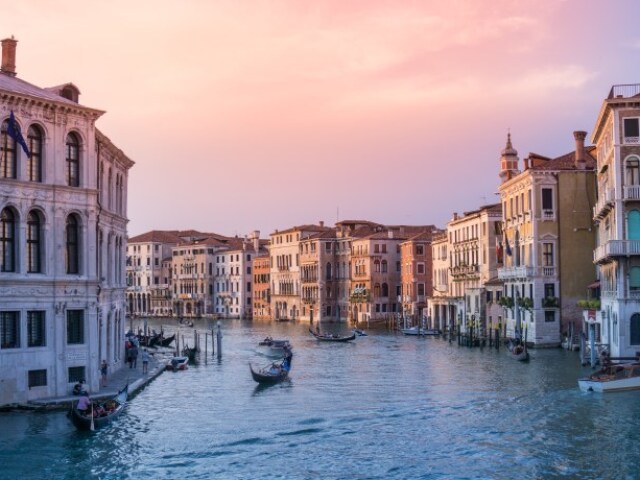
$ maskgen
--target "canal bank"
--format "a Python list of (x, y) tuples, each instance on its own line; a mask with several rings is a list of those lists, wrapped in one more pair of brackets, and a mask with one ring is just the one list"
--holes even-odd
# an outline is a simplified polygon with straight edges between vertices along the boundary
[[(129, 385), (129, 399), (134, 396), (165, 370), (166, 361), (171, 355), (168, 351), (150, 352), (150, 360), (147, 373), (142, 372), (142, 363), (139, 359), (135, 368), (129, 368), (127, 364), (107, 376), (107, 385), (101, 386), (98, 391), (90, 392), (90, 398), (94, 400), (104, 400), (114, 397), (125, 385)], [(27, 403), (6, 405), (1, 407), (1, 411), (30, 410), (41, 411), (69, 409), (80, 397), (72, 395), (49, 397), (31, 401)]]

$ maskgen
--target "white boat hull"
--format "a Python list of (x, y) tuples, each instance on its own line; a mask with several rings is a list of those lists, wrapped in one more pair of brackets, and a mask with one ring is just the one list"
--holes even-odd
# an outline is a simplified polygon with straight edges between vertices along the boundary
[(586, 378), (577, 380), (581, 391), (605, 392), (609, 392), (631, 390), (640, 389), (640, 377), (631, 377), (629, 378), (611, 380), (597, 380)]

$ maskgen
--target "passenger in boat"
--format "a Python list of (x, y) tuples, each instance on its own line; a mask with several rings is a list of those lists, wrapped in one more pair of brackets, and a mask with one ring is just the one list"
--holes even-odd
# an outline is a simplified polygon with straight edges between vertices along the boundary
[(87, 394), (86, 390), (80, 398), (76, 406), (76, 409), (81, 413), (86, 415), (87, 411), (90, 407), (91, 403), (88, 393)]

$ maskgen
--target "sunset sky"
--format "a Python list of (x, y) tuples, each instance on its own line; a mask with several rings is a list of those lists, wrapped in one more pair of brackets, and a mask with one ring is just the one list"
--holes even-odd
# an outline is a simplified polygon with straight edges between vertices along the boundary
[(152, 229), (196, 229), (228, 235), (243, 235), (257, 229), (264, 238), (274, 230), (322, 220), (331, 225), (338, 219), (363, 219), (392, 224), (434, 224), (443, 228), (454, 212), (464, 212), (497, 201), (498, 161), (509, 131), (521, 159), (531, 152), (554, 157), (574, 149), (573, 130), (592, 130), (600, 106), (613, 84), (640, 83), (640, 1), (563, 0), (334, 1), (148, 0), (76, 1), (21, 0), (3, 5), (0, 36), (17, 38), (17, 76), (43, 88), (71, 81), (81, 90), (81, 104), (107, 111), (97, 126), (136, 163), (129, 175), (129, 235), (136, 235)]

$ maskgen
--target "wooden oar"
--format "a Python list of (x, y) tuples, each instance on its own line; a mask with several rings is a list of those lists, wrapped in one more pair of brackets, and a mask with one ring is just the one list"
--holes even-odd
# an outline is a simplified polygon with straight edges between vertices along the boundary
[(91, 419), (90, 430), (93, 431), (95, 430), (93, 410), (93, 401), (91, 404)]

